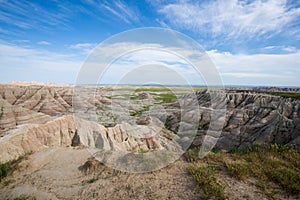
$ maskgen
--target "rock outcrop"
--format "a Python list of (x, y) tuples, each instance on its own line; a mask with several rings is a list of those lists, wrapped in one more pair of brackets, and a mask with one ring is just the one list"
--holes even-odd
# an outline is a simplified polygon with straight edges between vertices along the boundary
[(18, 106), (37, 112), (43, 113), (47, 115), (54, 116), (66, 114), (70, 109), (72, 105), (72, 87), (60, 88), (44, 86), (21, 86), (1, 85), (0, 90), (0, 98), (6, 100), (10, 104), (14, 106)]
[[(152, 155), (159, 157), (155, 152), (167, 151), (180, 153), (190, 147), (191, 142), (193, 146), (203, 146), (203, 141), (212, 143), (216, 142), (215, 148), (224, 149), (233, 148), (244, 148), (257, 142), (266, 143), (300, 144), (300, 104), (298, 100), (259, 93), (230, 93), (222, 95), (217, 90), (210, 94), (206, 91), (183, 95), (177, 102), (163, 105), (151, 105), (151, 101), (137, 100), (130, 104), (129, 110), (134, 112), (130, 113), (126, 107), (126, 102), (121, 99), (110, 99), (106, 90), (98, 91), (98, 87), (78, 87), (75, 93), (73, 87), (59, 87), (43, 85), (20, 86), (10, 85), (0, 85), (0, 161), (10, 160), (29, 152), (35, 152), (53, 146), (57, 147), (78, 146), (99, 150), (112, 153), (100, 156), (103, 161), (112, 163), (121, 156), (138, 153), (142, 154), (153, 153)], [(137, 117), (131, 113), (140, 113)], [(168, 157), (167, 152), (164, 157)], [(217, 134), (218, 130), (221, 134)]]
[[(223, 102), (226, 104), (226, 113), (223, 128), (220, 136), (215, 147), (220, 149), (239, 148), (244, 148), (255, 143), (269, 143), (292, 144), (300, 144), (300, 101), (294, 99), (264, 94), (236, 93), (227, 93)], [(213, 111), (211, 108), (211, 100), (210, 95), (207, 91), (195, 93), (199, 104), (199, 118), (195, 117), (194, 121), (199, 121), (198, 133), (193, 143), (196, 146), (201, 146), (204, 137), (207, 133), (207, 131), (214, 128), (212, 124), (211, 115)], [(167, 123), (169, 130), (177, 131), (181, 124), (181, 115), (179, 102), (165, 106), (167, 111), (168, 109)], [(190, 104), (195, 101), (195, 95), (187, 94), (182, 97), (180, 101)]]
[(0, 88), (0, 135), (3, 135), (5, 131), (15, 128), (19, 125), (28, 124), (42, 124), (54, 119), (55, 117), (60, 116), (66, 114), (71, 110), (72, 96), (72, 90), (70, 87), (65, 89), (61, 88), (50, 87), (44, 86), (23, 86), (1, 85)]
[(148, 93), (144, 92), (143, 92), (139, 92), (137, 95), (138, 98), (141, 99), (148, 99), (153, 97)]
[(50, 147), (82, 146), (93, 149), (100, 149), (108, 151), (113, 151), (129, 153), (149, 152), (156, 150), (167, 150), (179, 148), (176, 142), (177, 136), (171, 132), (163, 128), (158, 127), (136, 126), (130, 125), (126, 123), (120, 124), (114, 127), (107, 128), (97, 123), (73, 117), (72, 115), (66, 115), (43, 124), (28, 124), (11, 131), (5, 136), (0, 138), (0, 162), (11, 160), (27, 153), (40, 151), (41, 150)]
[(10, 104), (7, 100), (0, 98), (0, 135), (3, 135), (6, 131), (19, 125), (28, 124), (41, 124), (46, 122), (52, 119), (52, 117), (48, 115), (38, 112), (33, 111), (18, 105), (14, 105)]

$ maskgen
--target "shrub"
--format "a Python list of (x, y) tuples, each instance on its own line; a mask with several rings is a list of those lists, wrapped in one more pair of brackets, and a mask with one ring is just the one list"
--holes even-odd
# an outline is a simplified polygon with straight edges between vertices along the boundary
[(88, 183), (93, 183), (97, 181), (99, 179), (95, 178), (90, 178), (92, 179), (88, 180)]
[(16, 200), (35, 200), (37, 199), (33, 196), (25, 194), (23, 194), (20, 196), (13, 199)]
[(273, 169), (266, 169), (266, 175), (273, 181), (277, 182), (281, 187), (290, 193), (295, 194), (300, 194), (300, 173), (294, 170), (295, 169), (291, 169), (284, 167), (279, 167), (281, 168)]
[(242, 161), (225, 161), (225, 165), (230, 175), (240, 180), (242, 180), (246, 179), (249, 175), (249, 169), (248, 164)]
[(0, 180), (4, 177), (6, 177), (10, 169), (10, 167), (9, 162), (5, 163), (0, 163)]
[(206, 164), (199, 161), (198, 162), (192, 163), (189, 164), (188, 169), (191, 174), (196, 182), (199, 188), (200, 199), (225, 199), (227, 198), (225, 193), (224, 188), (220, 182), (219, 182), (215, 176), (215, 170), (210, 167)]

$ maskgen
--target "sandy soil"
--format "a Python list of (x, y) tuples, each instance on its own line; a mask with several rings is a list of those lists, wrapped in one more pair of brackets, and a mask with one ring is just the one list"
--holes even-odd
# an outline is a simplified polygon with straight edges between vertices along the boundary
[[(34, 154), (29, 156), (19, 164), (17, 170), (11, 175), (1, 181), (0, 188), (0, 199), (13, 199), (24, 194), (34, 196), (37, 200), (52, 199), (102, 199), (137, 199), (141, 200), (160, 199), (199, 199), (197, 187), (194, 181), (187, 171), (187, 162), (182, 158), (162, 169), (154, 172), (139, 174), (132, 174), (118, 171), (102, 165), (94, 172), (87, 174), (80, 170), (91, 154), (86, 149), (75, 149), (70, 147), (68, 148), (51, 148)], [(247, 200), (268, 199), (257, 186), (254, 180), (238, 181), (224, 172), (221, 172), (217, 177), (225, 187), (225, 190), (228, 195), (230, 200), (249, 199)], [(280, 188), (274, 199), (298, 199), (287, 195)]]
[(7, 186), (1, 185), (0, 192), (0, 199), (12, 199), (21, 195), (25, 194), (34, 196), (38, 199), (198, 199), (198, 195), (197, 188), (192, 178), (188, 174), (186, 167), (186, 162), (182, 159), (179, 160), (165, 168), (155, 172), (140, 174), (131, 174), (114, 170), (105, 166), (101, 166), (96, 172), (87, 175), (78, 169), (85, 163), (90, 154), (85, 149), (61, 148), (52, 148), (29, 156), (27, 160), (21, 162), (17, 172), (16, 170), (12, 176), (7, 177), (6, 181), (10, 182)]

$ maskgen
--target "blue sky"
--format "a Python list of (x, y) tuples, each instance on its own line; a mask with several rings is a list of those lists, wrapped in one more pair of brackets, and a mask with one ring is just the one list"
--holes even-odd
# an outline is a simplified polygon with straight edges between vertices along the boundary
[(75, 83), (77, 75), (81, 66), (93, 48), (99, 43), (113, 35), (133, 28), (154, 27), (170, 28), (183, 33), (197, 41), (206, 51), (218, 69), (225, 84), (236, 85), (263, 85), (300, 86), (300, 0), (241, 0), (218, 0), (188, 1), (178, 0), (166, 1), (162, 0), (144, 1), (116, 1), (86, 0), (70, 1), (48, 0), (43, 1), (33, 0), (29, 1), (0, 0), (0, 56), (1, 82), (3, 83), (15, 80), (20, 81), (34, 81), (68, 83)]

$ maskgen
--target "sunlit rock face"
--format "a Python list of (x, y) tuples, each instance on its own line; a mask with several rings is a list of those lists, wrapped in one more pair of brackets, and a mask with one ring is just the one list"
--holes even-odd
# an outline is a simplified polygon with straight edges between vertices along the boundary
[(150, 127), (137, 125), (135, 126), (125, 123), (119, 124), (114, 127), (107, 128), (97, 123), (76, 118), (76, 119), (71, 115), (66, 115), (43, 124), (30, 124), (24, 125), (16, 129), (9, 131), (9, 133), (0, 139), (0, 143), (1, 161), (7, 161), (18, 157), (24, 154), (35, 152), (51, 147), (59, 147), (80, 146), (84, 148), (99, 149), (107, 151), (116, 151), (126, 153), (138, 153), (141, 151), (146, 153), (151, 151), (181, 149), (176, 142), (177, 136), (169, 130), (155, 126)]
[[(292, 144), (300, 144), (300, 103), (298, 100), (265, 94), (245, 93), (227, 93), (224, 101), (226, 104), (226, 113), (223, 128), (215, 146), (215, 148), (224, 149), (228, 149), (233, 147), (244, 148), (255, 143), (269, 143)], [(201, 146), (203, 139), (207, 133), (207, 130), (214, 128), (212, 124), (211, 115), (211, 100), (209, 92), (197, 92), (196, 94), (200, 112), (198, 134), (193, 143), (194, 146)], [(166, 106), (166, 109), (173, 110), (173, 112), (169, 112), (169, 117), (170, 121), (168, 125), (171, 130), (177, 131), (180, 124), (181, 113), (175, 108), (178, 108), (178, 104), (173, 104)], [(189, 102), (195, 101), (195, 98), (188, 94), (180, 98), (184, 101)]]
[[(109, 152), (102, 155), (101, 159), (109, 162), (111, 158), (138, 154), (151, 155), (155, 157), (160, 155), (152, 152), (170, 152), (176, 154), (180, 154), (192, 145), (198, 147), (203, 146), (203, 141), (215, 143), (214, 148), (222, 149), (237, 148), (244, 148), (255, 143), (300, 144), (300, 104), (298, 100), (259, 93), (228, 93), (222, 96), (216, 95), (220, 91), (209, 92), (205, 90), (199, 92), (186, 94), (180, 97), (177, 102), (165, 104), (151, 97), (156, 93), (128, 92), (123, 90), (113, 96), (110, 88), (101, 87), (92, 89), (93, 95), (74, 97), (74, 87), (70, 86), (40, 85), (0, 85), (0, 161), (7, 161), (29, 152), (35, 152), (52, 147), (65, 147), (84, 148)], [(224, 120), (213, 120), (212, 112), (218, 113), (222, 108), (224, 112)], [(74, 111), (74, 104), (80, 105), (79, 114)], [(220, 127), (219, 134), (210, 134), (216, 132), (216, 124)], [(191, 133), (194, 128), (196, 133)], [(89, 87), (87, 91), (91, 91)]]

